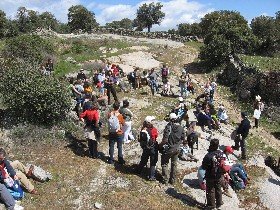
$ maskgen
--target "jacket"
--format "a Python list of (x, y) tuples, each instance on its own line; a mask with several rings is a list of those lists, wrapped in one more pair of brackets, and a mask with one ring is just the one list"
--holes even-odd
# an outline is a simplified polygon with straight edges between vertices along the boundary
[(250, 121), (246, 118), (242, 120), (237, 130), (237, 134), (241, 134), (242, 137), (245, 138), (248, 136), (250, 128), (251, 128)]
[(4, 169), (6, 168), (7, 171), (10, 176), (10, 177), (14, 178), (14, 177), (16, 174), (15, 170), (13, 168), (10, 164), (10, 162), (6, 159), (2, 160), (4, 161), (0, 161), (0, 180), (3, 181), (3, 179), (6, 177), (4, 177), (6, 173), (6, 171)]
[(184, 142), (185, 142), (185, 132), (183, 127), (178, 123), (169, 122), (166, 126), (164, 130), (163, 137), (163, 139), (160, 145), (162, 147), (167, 146), (168, 148), (169, 149), (165, 152), (168, 154), (174, 154), (178, 153), (180, 149), (180, 145)]
[(216, 154), (221, 153), (223, 152), (219, 150), (214, 150), (216, 151), (209, 151), (205, 156), (203, 159), (202, 164), (202, 170), (203, 168), (206, 172), (205, 173), (205, 179), (220, 179), (222, 176), (222, 174), (219, 170), (218, 173), (213, 173), (214, 168), (213, 163), (213, 159)]

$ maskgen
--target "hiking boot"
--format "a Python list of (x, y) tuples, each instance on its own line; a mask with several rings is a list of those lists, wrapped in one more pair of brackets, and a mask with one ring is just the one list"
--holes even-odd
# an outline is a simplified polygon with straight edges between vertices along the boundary
[(114, 160), (109, 159), (108, 162), (108, 164), (114, 164)]
[(169, 182), (172, 186), (173, 185), (175, 184), (175, 180), (174, 179), (170, 179)]
[(231, 198), (232, 198), (232, 196), (228, 190), (224, 190), (223, 193), (225, 195)]
[(119, 159), (118, 162), (119, 164), (124, 165), (125, 163), (124, 159)]

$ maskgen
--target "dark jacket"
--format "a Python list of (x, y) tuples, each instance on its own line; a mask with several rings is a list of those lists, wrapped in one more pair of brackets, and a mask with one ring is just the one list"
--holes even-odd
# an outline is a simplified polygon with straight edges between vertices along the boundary
[(218, 150), (214, 150), (216, 151), (209, 151), (205, 156), (203, 159), (202, 164), (202, 170), (203, 168), (206, 172), (205, 175), (205, 179), (217, 179), (221, 178), (222, 174), (219, 170), (218, 173), (215, 173), (213, 172), (214, 168), (214, 164), (213, 160), (214, 156), (218, 154), (222, 154), (222, 151)]
[[(6, 159), (2, 160), (4, 161), (0, 161), (0, 164), (3, 169), (6, 168), (7, 171), (10, 176), (11, 177), (13, 178), (16, 174), (15, 170), (13, 168), (10, 164), (10, 162)], [(0, 180), (3, 181), (3, 173), (1, 168), (0, 176)]]
[(248, 136), (249, 131), (251, 127), (250, 122), (247, 118), (246, 118), (242, 120), (240, 125), (239, 126), (237, 130), (237, 134), (241, 134), (242, 137), (245, 138)]
[(166, 126), (164, 130), (163, 137), (163, 139), (160, 145), (162, 146), (166, 145), (168, 146), (168, 150), (167, 153), (170, 154), (175, 154), (178, 152), (179, 152), (180, 145), (184, 142), (185, 142), (185, 132), (183, 127), (178, 123), (169, 122)]

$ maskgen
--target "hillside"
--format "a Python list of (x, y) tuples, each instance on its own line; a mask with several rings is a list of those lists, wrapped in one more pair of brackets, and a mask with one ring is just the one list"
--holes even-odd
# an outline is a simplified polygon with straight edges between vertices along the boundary
[[(126, 161), (126, 165), (107, 165), (108, 147), (107, 129), (102, 128), (102, 140), (99, 146), (101, 159), (92, 159), (87, 156), (87, 143), (83, 134), (83, 126), (78, 120), (74, 113), (69, 113), (69, 120), (51, 129), (26, 124), (18, 126), (11, 129), (2, 129), (0, 143), (8, 149), (10, 159), (17, 159), (23, 162), (38, 165), (51, 172), (54, 178), (50, 181), (45, 183), (34, 182), (41, 195), (34, 196), (27, 193), (21, 204), (26, 209), (93, 209), (102, 204), (101, 209), (202, 209), (205, 201), (205, 192), (199, 189), (196, 176), (197, 167), (199, 167), (209, 145), (208, 134), (200, 130), (204, 139), (199, 139), (199, 149), (194, 152), (195, 156), (199, 158), (198, 162), (179, 161), (178, 168), (178, 176), (175, 185), (164, 185), (158, 181), (154, 182), (147, 181), (145, 172), (140, 175), (134, 174), (135, 164), (139, 163), (142, 150), (138, 142), (134, 141), (128, 144), (124, 144), (124, 157)], [(75, 76), (80, 68), (84, 68), (89, 76), (93, 74), (92, 70), (98, 66), (102, 61), (107, 60), (120, 65), (126, 73), (133, 71), (133, 67), (139, 67), (143, 69), (158, 68), (164, 63), (168, 63), (172, 72), (170, 80), (176, 95), (179, 91), (178, 77), (184, 64), (188, 64), (197, 92), (186, 99), (186, 103), (191, 112), (194, 108), (194, 100), (202, 91), (201, 86), (203, 86), (210, 75), (203, 73), (194, 63), (198, 58), (198, 52), (193, 43), (189, 45), (167, 40), (125, 37), (114, 35), (55, 35), (48, 36), (56, 43), (59, 54), (56, 61), (55, 76)], [(223, 196), (225, 204), (222, 209), (270, 209), (275, 210), (280, 208), (278, 200), (280, 193), (279, 177), (275, 175), (273, 171), (264, 164), (264, 158), (269, 154), (279, 157), (280, 141), (271, 134), (267, 128), (261, 127), (257, 130), (253, 128), (248, 140), (248, 160), (243, 162), (251, 180), (249, 186), (244, 190), (236, 193), (231, 189), (232, 198)], [(158, 94), (152, 96), (147, 86), (137, 90), (131, 89), (128, 93), (118, 92), (119, 100), (129, 99), (131, 110), (134, 114), (133, 121), (133, 127), (138, 133), (144, 118), (148, 115), (156, 116), (155, 125), (159, 131), (159, 141), (161, 141), (163, 129), (167, 123), (164, 119), (179, 99), (175, 97), (163, 97)], [(241, 109), (241, 104), (234, 100), (227, 88), (219, 85), (215, 103), (223, 103), (227, 110), (230, 117), (230, 123), (213, 132), (213, 137), (220, 139), (221, 145), (233, 145), (230, 135), (240, 121), (239, 116)], [(157, 177), (160, 181), (161, 168), (159, 159), (157, 166)], [(110, 107), (101, 113), (103, 117)], [(235, 152), (236, 160), (240, 152)]]

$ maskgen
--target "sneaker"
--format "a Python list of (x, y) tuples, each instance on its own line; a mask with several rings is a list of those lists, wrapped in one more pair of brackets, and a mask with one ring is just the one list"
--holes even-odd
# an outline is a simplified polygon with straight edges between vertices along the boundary
[(114, 164), (114, 160), (109, 159), (108, 162), (108, 164)]
[(119, 159), (118, 162), (119, 164), (124, 165), (125, 163), (126, 162), (122, 159)]

